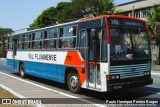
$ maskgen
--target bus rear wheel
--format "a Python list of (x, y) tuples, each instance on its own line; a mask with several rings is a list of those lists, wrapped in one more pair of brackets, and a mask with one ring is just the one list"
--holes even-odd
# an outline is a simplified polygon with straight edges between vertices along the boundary
[(24, 65), (22, 63), (20, 66), (20, 76), (23, 78), (26, 76), (25, 73)]
[(78, 73), (77, 73), (73, 71), (74, 72), (69, 72), (67, 76), (67, 84), (70, 91), (74, 93), (79, 93), (81, 88), (80, 85), (80, 81)]

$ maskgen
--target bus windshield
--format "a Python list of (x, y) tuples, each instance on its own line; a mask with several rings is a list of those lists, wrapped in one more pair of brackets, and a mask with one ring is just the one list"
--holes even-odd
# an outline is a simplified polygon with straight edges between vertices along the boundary
[(150, 54), (148, 41), (147, 34), (146, 30), (139, 28), (132, 28), (116, 27), (110, 27), (110, 31), (111, 45), (111, 60), (130, 60), (143, 59), (150, 58)]

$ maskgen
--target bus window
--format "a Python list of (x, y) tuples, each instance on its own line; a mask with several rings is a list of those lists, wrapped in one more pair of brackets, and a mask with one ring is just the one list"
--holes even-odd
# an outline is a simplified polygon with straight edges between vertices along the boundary
[(76, 40), (76, 38), (72, 38), (74, 37), (70, 38), (63, 38), (59, 40), (59, 45), (60, 43), (61, 48), (75, 48)]
[(57, 32), (57, 28), (55, 29), (49, 29), (49, 30), (44, 32), (44, 39), (43, 44), (43, 48), (46, 49), (56, 48)]
[(101, 52), (102, 53), (101, 56), (101, 61), (105, 61), (103, 62), (107, 61), (107, 55), (108, 57), (107, 51), (108, 53), (107, 48), (107, 40), (106, 35), (105, 28), (102, 28), (102, 39)]
[(8, 49), (13, 49), (12, 44), (12, 37), (9, 37), (8, 40)]
[[(96, 37), (92, 36), (92, 35), (96, 35), (91, 33), (96, 31), (94, 30), (96, 29), (89, 29), (87, 30), (88, 34), (88, 39), (89, 53), (89, 61), (94, 61), (95, 59), (95, 57), (96, 53), (95, 55), (96, 51), (96, 47), (97, 43), (96, 44), (97, 40), (96, 42), (97, 37), (95, 36)], [(98, 52), (98, 51), (97, 50), (97, 52)]]
[(59, 48), (75, 48), (76, 46), (76, 40), (77, 30), (77, 26), (67, 26), (63, 28), (60, 28), (60, 32), (59, 43)]
[(57, 38), (57, 29), (50, 29), (49, 31), (48, 38)]
[(17, 49), (22, 49), (22, 38), (20, 34), (18, 37), (18, 45)]
[(81, 54), (84, 60), (85, 59), (86, 59), (85, 51), (87, 46), (87, 40), (86, 42), (87, 32), (84, 30), (80, 32), (79, 45), (79, 49)]
[(36, 32), (32, 34), (32, 49), (41, 49), (42, 45), (42, 37), (43, 33), (41, 32)]
[[(23, 42), (22, 45), (22, 49), (30, 49), (31, 39), (31, 34), (24, 34), (22, 37)], [(21, 44), (20, 41), (19, 44)]]
[(44, 39), (47, 39), (47, 35), (48, 31), (44, 31)]

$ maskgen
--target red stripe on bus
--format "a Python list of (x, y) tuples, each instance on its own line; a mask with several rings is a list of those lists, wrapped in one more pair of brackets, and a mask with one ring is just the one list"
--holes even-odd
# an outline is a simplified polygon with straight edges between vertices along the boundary
[(86, 77), (84, 71), (83, 72), (84, 68), (81, 66), (84, 66), (84, 61), (83, 63), (79, 55), (76, 51), (72, 51), (74, 52), (68, 52), (66, 56), (65, 63), (64, 61), (64, 65), (69, 65), (73, 67), (74, 67), (74, 65), (77, 70), (80, 77), (81, 87), (86, 79)]

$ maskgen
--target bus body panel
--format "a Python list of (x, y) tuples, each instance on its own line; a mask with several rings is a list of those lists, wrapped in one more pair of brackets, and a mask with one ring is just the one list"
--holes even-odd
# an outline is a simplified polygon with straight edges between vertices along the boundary
[[(66, 68), (77, 68), (79, 75), (81, 75), (80, 78), (82, 78), (81, 80), (81, 84), (83, 84), (85, 79), (84, 75), (82, 75), (81, 74), (81, 66), (85, 66), (82, 63), (81, 59), (79, 55), (78, 51), (73, 51), (69, 52), (65, 51), (54, 52), (50, 51), (46, 52), (34, 51), (19, 51), (18, 53), (17, 51), (16, 61), (15, 59), (16, 65), (16, 69), (19, 71), (20, 62), (22, 62), (24, 66), (25, 70), (25, 73), (31, 75), (38, 77), (47, 79), (55, 81), (62, 83), (65, 83), (65, 76)], [(11, 56), (12, 52), (10, 51), (8, 51), (7, 63), (10, 67), (15, 69), (15, 65), (13, 64), (14, 60)], [(51, 56), (48, 56), (44, 58), (40, 57), (40, 55), (51, 55), (52, 58), (48, 58)], [(54, 56), (55, 55), (57, 56)]]
[(7, 59), (7, 65), (12, 68), (13, 68), (13, 60), (11, 59)]

